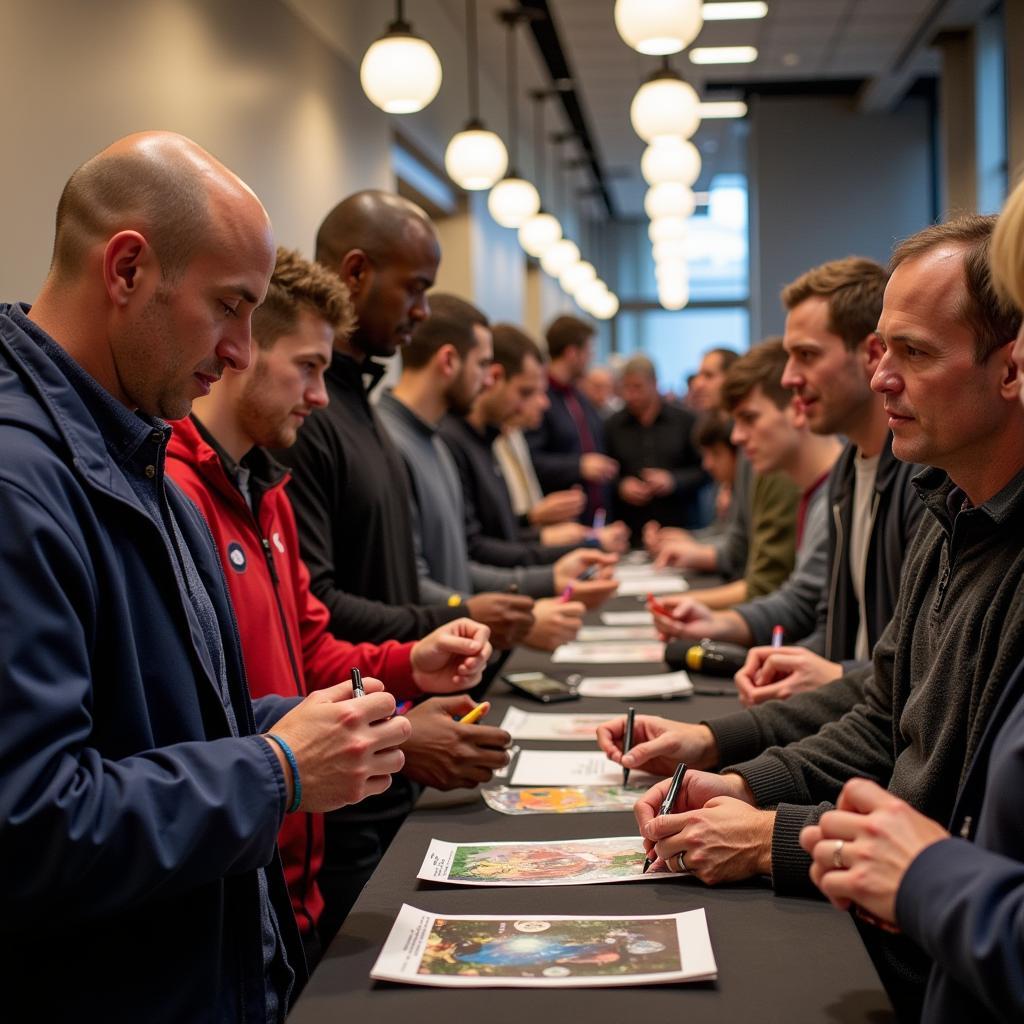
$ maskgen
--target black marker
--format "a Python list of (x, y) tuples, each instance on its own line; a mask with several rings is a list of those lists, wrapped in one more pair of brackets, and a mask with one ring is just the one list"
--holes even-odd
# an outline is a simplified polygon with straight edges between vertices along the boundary
[[(627, 712), (623, 748), (623, 757), (632, 749), (633, 742), (635, 715), (635, 708), (630, 706)], [(623, 787), (627, 786), (630, 772), (629, 768), (623, 767)]]
[[(657, 817), (663, 816), (670, 813), (677, 798), (683, 777), (688, 765), (680, 761), (676, 768), (666, 796), (661, 805)], [(646, 873), (649, 869), (652, 862), (649, 856), (644, 861), (642, 873)]]
[(599, 570), (599, 567), (597, 563), (593, 563), (585, 568), (577, 577), (577, 581), (589, 581), (596, 575)]
[(365, 695), (361, 673), (358, 668), (353, 667), (351, 671), (351, 678), (353, 694), (353, 698), (357, 698), (364, 697)]

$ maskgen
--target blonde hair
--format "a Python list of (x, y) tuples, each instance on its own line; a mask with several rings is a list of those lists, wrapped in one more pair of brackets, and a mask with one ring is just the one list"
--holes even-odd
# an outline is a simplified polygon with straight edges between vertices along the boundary
[(1020, 310), (1024, 310), (1024, 179), (1011, 192), (999, 217), (993, 236), (990, 249), (990, 263), (993, 281), (997, 291), (1004, 300), (1011, 302)]

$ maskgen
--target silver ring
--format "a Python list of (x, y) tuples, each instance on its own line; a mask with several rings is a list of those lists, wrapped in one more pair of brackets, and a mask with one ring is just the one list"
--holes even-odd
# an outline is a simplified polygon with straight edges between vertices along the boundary
[(688, 869), (685, 864), (685, 855), (687, 851), (683, 850), (676, 855), (676, 861), (678, 868), (681, 873), (688, 873)]
[(832, 857), (833, 866), (837, 869), (845, 869), (846, 866), (842, 858), (842, 852), (844, 845), (844, 840), (841, 839), (836, 841), (836, 844), (833, 850)]

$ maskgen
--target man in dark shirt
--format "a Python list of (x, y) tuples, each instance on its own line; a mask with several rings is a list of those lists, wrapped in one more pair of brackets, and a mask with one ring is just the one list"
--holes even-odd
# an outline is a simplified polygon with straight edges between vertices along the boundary
[(625, 408), (609, 417), (604, 426), (607, 454), (619, 463), (621, 472), (613, 503), (616, 516), (627, 524), (637, 545), (641, 544), (644, 525), (652, 519), (668, 527), (692, 528), (700, 526), (698, 500), (700, 490), (707, 482), (699, 454), (692, 442), (694, 415), (683, 408), (665, 403), (658, 392), (655, 366), (645, 355), (631, 357), (623, 370), (621, 387)]
[(594, 330), (590, 323), (571, 316), (560, 316), (547, 328), (546, 337), (550, 361), (548, 371), (548, 391), (550, 403), (539, 428), (530, 431), (527, 436), (537, 476), (546, 494), (582, 483), (589, 499), (584, 521), (589, 522), (598, 508), (607, 508), (610, 499), (609, 484), (617, 475), (618, 465), (604, 453), (601, 416), (579, 390), (577, 384), (584, 374), (590, 361)]

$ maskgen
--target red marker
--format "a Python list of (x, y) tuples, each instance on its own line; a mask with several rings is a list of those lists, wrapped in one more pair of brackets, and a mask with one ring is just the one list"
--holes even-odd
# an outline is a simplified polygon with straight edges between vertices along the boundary
[(672, 611), (658, 601), (653, 594), (648, 593), (646, 603), (648, 608), (652, 613), (666, 617), (672, 618)]
[(783, 646), (784, 638), (784, 630), (782, 625), (777, 624), (773, 627), (771, 641), (771, 646), (774, 648), (779, 648)]

